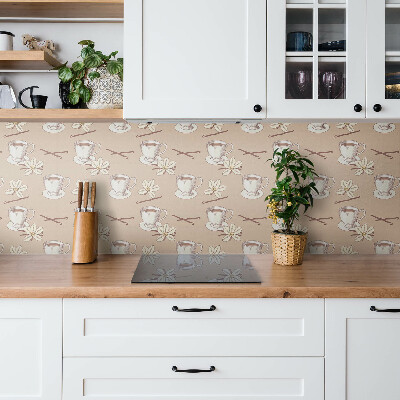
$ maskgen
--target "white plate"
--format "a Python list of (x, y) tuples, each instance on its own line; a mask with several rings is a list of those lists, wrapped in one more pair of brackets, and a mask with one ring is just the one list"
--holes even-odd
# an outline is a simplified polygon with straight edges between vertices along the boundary
[(393, 198), (396, 194), (397, 193), (393, 190), (390, 190), (389, 194), (383, 194), (376, 189), (374, 192), (374, 196), (379, 199), (389, 199)]
[(61, 189), (59, 195), (56, 196), (51, 194), (46, 190), (44, 190), (43, 193), (42, 193), (45, 198), (53, 200), (60, 199), (65, 196), (65, 191)]
[(352, 162), (351, 160), (346, 158), (341, 155), (338, 159), (338, 162), (344, 165), (350, 165), (356, 161), (360, 160), (361, 159), (357, 156)]
[(225, 156), (221, 159), (222, 160), (218, 162), (214, 160), (211, 156), (207, 156), (206, 159), (207, 163), (211, 164), (212, 165), (223, 165), (225, 160), (227, 160), (227, 157)]
[(125, 199), (129, 198), (130, 197), (132, 193), (131, 191), (127, 189), (124, 195), (120, 194), (119, 194), (113, 190), (112, 189), (109, 193), (110, 197), (111, 197), (118, 200)]
[(185, 195), (179, 190), (178, 189), (175, 193), (176, 197), (180, 198), (181, 199), (192, 199), (196, 197), (198, 193), (194, 190), (193, 190), (192, 194), (188, 195)]
[[(15, 226), (10, 220), (7, 225), (7, 228), (13, 231), (22, 231), (23, 229), (24, 228), (19, 228), (15, 227)], [(26, 221), (24, 224), (24, 227), (30, 226), (29, 225)]]
[(156, 165), (158, 164), (158, 160), (162, 157), (159, 156), (155, 158), (157, 159), (152, 160), (148, 160), (145, 156), (142, 155), (139, 160), (140, 160), (140, 162), (146, 165)]
[(228, 225), (228, 223), (226, 222), (223, 223), (221, 227), (216, 227), (212, 224), (210, 223), (212, 222), (207, 222), (206, 225), (207, 229), (211, 230), (212, 231), (223, 231), (225, 226), (226, 228)]
[(247, 199), (258, 199), (263, 196), (263, 192), (260, 188), (256, 194), (251, 194), (245, 190), (244, 189), (241, 193), (242, 197), (243, 197)]
[(140, 224), (140, 228), (146, 231), (155, 231), (159, 230), (156, 228), (161, 225), (159, 222), (153, 227), (149, 227), (142, 221)]

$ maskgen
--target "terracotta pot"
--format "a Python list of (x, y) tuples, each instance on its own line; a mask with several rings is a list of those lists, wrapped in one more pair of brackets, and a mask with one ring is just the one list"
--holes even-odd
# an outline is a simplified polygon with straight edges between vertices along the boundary
[(280, 233), (275, 231), (271, 233), (272, 247), (273, 251), (273, 255), (275, 264), (291, 266), (303, 264), (302, 263), (307, 240), (307, 233), (291, 234)]

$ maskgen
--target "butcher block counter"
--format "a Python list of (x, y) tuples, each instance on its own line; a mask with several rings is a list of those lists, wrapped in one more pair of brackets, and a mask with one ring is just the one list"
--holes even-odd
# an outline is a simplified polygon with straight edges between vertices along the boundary
[(400, 256), (396, 255), (381, 256), (377, 255), (352, 256), (340, 255), (306, 255), (302, 266), (286, 267), (274, 264), (271, 255), (254, 255), (248, 256), (262, 279), (262, 283), (223, 284), (131, 284), (131, 279), (139, 261), (140, 255), (101, 255), (95, 263), (87, 265), (71, 265), (70, 256), (51, 256), (47, 255), (29, 256), (5, 256), (0, 256), (0, 298), (400, 298)]

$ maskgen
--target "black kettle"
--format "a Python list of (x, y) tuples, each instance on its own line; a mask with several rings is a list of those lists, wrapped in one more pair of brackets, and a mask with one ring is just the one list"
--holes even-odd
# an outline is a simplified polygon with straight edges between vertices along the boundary
[[(46, 107), (47, 100), (48, 98), (47, 96), (39, 95), (33, 95), (33, 89), (36, 88), (40, 88), (37, 86), (32, 86), (24, 89), (19, 93), (19, 102), (24, 108), (43, 109)], [(30, 95), (32, 106), (33, 107), (27, 107), (22, 101), (22, 96), (24, 92), (29, 89), (30, 89)]]

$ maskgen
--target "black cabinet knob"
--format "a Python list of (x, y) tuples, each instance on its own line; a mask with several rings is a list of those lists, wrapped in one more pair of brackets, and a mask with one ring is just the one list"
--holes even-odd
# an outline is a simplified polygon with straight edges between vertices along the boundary
[(373, 109), (375, 112), (379, 112), (383, 109), (382, 108), (381, 104), (376, 104), (373, 106)]
[(360, 104), (356, 104), (354, 107), (354, 111), (357, 112), (361, 112), (362, 110), (362, 106)]
[(257, 114), (258, 113), (262, 111), (262, 109), (261, 105), (258, 104), (254, 106), (254, 110)]

